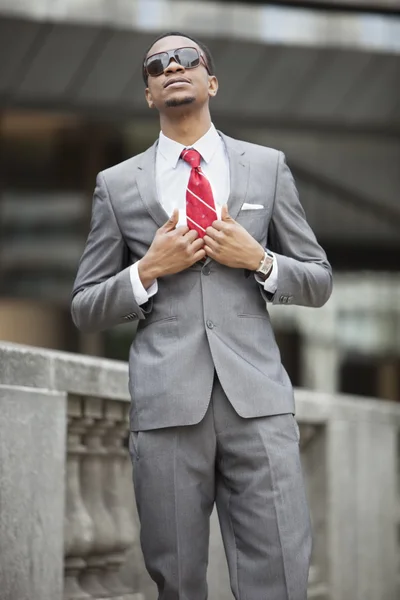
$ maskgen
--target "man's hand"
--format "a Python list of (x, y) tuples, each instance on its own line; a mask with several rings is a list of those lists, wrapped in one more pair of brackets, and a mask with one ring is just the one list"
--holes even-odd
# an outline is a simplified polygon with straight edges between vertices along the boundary
[(222, 206), (221, 219), (213, 222), (212, 226), (207, 228), (204, 238), (205, 245), (204, 248), (207, 255), (218, 262), (232, 268), (243, 268), (255, 271), (259, 266), (264, 254), (264, 249), (245, 229), (230, 216), (226, 205)]
[(174, 209), (173, 213), (169, 220), (158, 230), (150, 247), (145, 256), (139, 261), (138, 270), (139, 276), (144, 287), (146, 289), (150, 286), (152, 282), (160, 276), (177, 273), (184, 270), (205, 257), (204, 243), (202, 239), (198, 239), (198, 233), (185, 226), (176, 227), (179, 219), (179, 213), (178, 209)]

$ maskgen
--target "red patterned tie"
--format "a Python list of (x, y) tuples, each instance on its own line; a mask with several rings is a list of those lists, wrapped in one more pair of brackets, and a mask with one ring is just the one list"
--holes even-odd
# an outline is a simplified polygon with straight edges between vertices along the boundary
[(204, 237), (206, 229), (218, 218), (217, 215), (211, 186), (209, 181), (202, 171), (200, 166), (201, 156), (199, 152), (193, 149), (186, 149), (182, 151), (181, 158), (187, 162), (192, 167), (186, 192), (186, 208), (187, 224), (189, 228), (197, 231), (200, 237)]

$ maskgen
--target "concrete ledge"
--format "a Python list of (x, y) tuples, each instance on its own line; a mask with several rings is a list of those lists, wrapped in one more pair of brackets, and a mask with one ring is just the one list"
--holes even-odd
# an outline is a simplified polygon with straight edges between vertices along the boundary
[(304, 389), (296, 389), (295, 392), (297, 412), (296, 417), (300, 422), (307, 422), (307, 424), (322, 424), (331, 420), (340, 420), (360, 422), (370, 421), (385, 424), (390, 424), (400, 426), (400, 405), (394, 402), (359, 396), (352, 396), (342, 394), (338, 395)]
[[(4, 342), (0, 342), (0, 384), (55, 390), (72, 394), (90, 396), (130, 402), (128, 387), (128, 366), (126, 362), (105, 359)], [(298, 388), (295, 392), (298, 421), (310, 424), (322, 424), (331, 419), (378, 421), (382, 423), (396, 422), (400, 427), (400, 405), (391, 402), (356, 396), (337, 395)]]
[(130, 401), (128, 386), (128, 367), (127, 363), (63, 352), (56, 351), (10, 343), (2, 342), (0, 346), (0, 380), (2, 384), (32, 387), (60, 391), (75, 394)]
[(63, 587), (63, 561), (64, 483), (66, 412), (66, 395), (43, 390), (0, 385), (0, 479), (1, 483), (0, 502), (0, 564), (1, 600), (61, 600)]

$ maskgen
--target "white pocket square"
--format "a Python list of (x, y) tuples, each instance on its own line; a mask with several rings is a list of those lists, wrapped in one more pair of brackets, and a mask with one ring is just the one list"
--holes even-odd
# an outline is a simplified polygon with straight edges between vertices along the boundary
[(256, 210), (263, 209), (264, 207), (264, 205), (257, 204), (243, 203), (241, 210)]

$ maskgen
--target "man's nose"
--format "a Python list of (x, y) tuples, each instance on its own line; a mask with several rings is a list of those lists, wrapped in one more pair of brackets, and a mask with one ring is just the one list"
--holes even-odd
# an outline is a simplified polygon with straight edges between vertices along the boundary
[(171, 57), (170, 61), (167, 67), (165, 68), (164, 73), (166, 74), (170, 74), (175, 72), (179, 72), (181, 73), (185, 71), (184, 67), (180, 64), (173, 58)]

